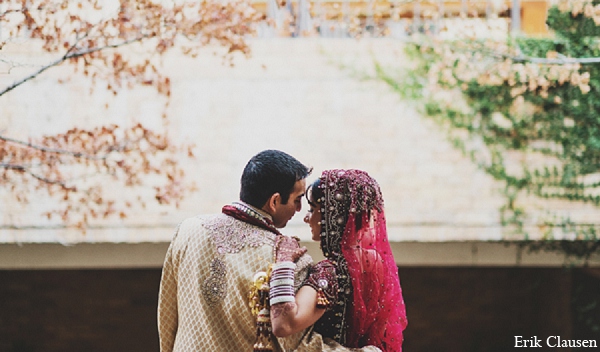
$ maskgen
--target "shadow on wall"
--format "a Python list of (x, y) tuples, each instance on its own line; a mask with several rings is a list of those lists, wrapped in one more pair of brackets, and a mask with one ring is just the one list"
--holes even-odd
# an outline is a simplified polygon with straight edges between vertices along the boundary
[[(548, 268), (462, 268), (403, 267), (399, 269), (410, 324), (405, 334), (404, 351), (411, 352), (468, 352), (505, 351), (513, 349), (515, 336), (536, 336), (544, 340), (549, 336), (557, 335), (564, 339), (595, 339), (600, 342), (600, 270)], [(68, 270), (0, 271), (0, 352), (119, 352), (150, 352), (159, 350), (156, 323), (156, 307), (161, 270), (157, 269), (142, 270)]]
[[(409, 326), (405, 334), (404, 350), (409, 351), (483, 352), (504, 352), (514, 349), (516, 335), (528, 339), (535, 335), (544, 342), (538, 351), (557, 350), (544, 346), (548, 336), (559, 336), (563, 339), (593, 339), (600, 343), (600, 269), (528, 268), (399, 268), (408, 315)], [(569, 349), (557, 349), (565, 352)]]

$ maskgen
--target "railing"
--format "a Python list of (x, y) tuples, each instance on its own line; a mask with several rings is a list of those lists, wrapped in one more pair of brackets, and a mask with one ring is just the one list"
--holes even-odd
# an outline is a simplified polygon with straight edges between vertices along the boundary
[(511, 31), (523, 31), (530, 34), (543, 34), (547, 32), (545, 25), (546, 12), (551, 0), (457, 0), (453, 1), (437, 0), (317, 0), (255, 0), (254, 6), (270, 19), (270, 25), (266, 25), (261, 28), (259, 35), (263, 37), (282, 36), (296, 37), (301, 36), (342, 37), (354, 37), (359, 36), (404, 38), (416, 33), (438, 36), (452, 36), (454, 32), (466, 26), (476, 27), (484, 22), (494, 30), (487, 35), (507, 34)]

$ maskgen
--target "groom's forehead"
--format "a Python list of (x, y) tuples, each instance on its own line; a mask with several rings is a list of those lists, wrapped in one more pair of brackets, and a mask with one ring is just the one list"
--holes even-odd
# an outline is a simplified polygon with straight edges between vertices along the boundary
[(292, 191), (293, 195), (294, 193), (296, 197), (303, 197), (305, 194), (306, 183), (305, 179), (301, 179), (303, 180), (296, 181), (296, 182)]

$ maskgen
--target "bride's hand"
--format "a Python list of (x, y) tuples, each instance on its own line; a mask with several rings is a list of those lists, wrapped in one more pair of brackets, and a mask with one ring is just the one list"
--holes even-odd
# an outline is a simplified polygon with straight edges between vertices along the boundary
[(303, 255), (307, 252), (307, 248), (303, 246), (301, 247), (298, 239), (290, 237), (285, 236), (281, 236), (277, 239), (276, 256), (276, 262), (281, 262), (288, 261), (295, 262)]

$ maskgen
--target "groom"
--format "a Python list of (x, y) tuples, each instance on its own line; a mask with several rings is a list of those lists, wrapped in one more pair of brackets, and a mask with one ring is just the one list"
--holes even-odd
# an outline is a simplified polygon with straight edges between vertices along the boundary
[[(275, 262), (275, 256), (290, 256), (283, 259), (297, 261), (295, 284), (296, 289), (306, 276), (312, 260), (298, 245), (297, 241), (282, 235), (279, 231), (300, 209), (306, 186), (305, 178), (313, 171), (291, 156), (278, 150), (266, 150), (256, 155), (247, 163), (241, 178), (240, 201), (223, 207), (221, 214), (186, 219), (178, 226), (165, 258), (160, 286), (158, 310), (158, 324), (161, 352), (214, 351), (251, 351), (256, 339), (256, 321), (249, 308), (248, 293), (256, 272), (267, 271), (269, 264)], [(295, 347), (302, 334), (273, 341), (274, 352)]]

